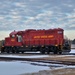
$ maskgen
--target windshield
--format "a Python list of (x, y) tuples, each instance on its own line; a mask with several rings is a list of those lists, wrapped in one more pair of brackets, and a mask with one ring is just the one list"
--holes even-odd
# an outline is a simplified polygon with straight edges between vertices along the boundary
[(10, 36), (13, 38), (16, 36), (14, 35)]

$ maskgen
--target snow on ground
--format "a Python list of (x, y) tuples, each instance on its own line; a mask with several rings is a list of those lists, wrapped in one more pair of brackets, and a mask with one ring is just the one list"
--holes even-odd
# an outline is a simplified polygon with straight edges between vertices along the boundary
[(75, 49), (72, 49), (70, 53), (75, 53)]
[(37, 72), (44, 70), (50, 70), (57, 69), (65, 67), (65, 65), (54, 64), (44, 63), (35, 62), (21, 61), (0, 61), (0, 75), (19, 75), (24, 73), (24, 74), (28, 73), (32, 73)]
[[(0, 61), (0, 75), (18, 75), (22, 74), (29, 73), (37, 72), (41, 70), (51, 70), (65, 68), (75, 68), (75, 66), (69, 66), (57, 64), (51, 64), (47, 63), (35, 62), (21, 61)], [(49, 57), (56, 57), (56, 54), (55, 56), (53, 55), (37, 55), (27, 56), (23, 56), (15, 55), (9, 54), (11, 55), (0, 55), (0, 57), (9, 57), (22, 58), (36, 58)], [(75, 49), (72, 49), (70, 53), (75, 53)], [(65, 55), (57, 55), (57, 57), (63, 57), (67, 55)], [(69, 55), (68, 54), (68, 56), (69, 56)]]
[(21, 61), (0, 61), (0, 75), (18, 75), (30, 73), (33, 73), (45, 70), (53, 70), (67, 68), (75, 68), (75, 66), (70, 66), (58, 64), (54, 64), (44, 63), (35, 62)]
[(28, 56), (24, 55), (26, 56), (13, 55), (12, 54), (10, 55), (0, 55), (0, 57), (8, 57), (13, 58), (11, 57), (16, 58), (40, 58), (49, 57), (53, 58), (57, 57), (61, 57), (70, 56), (75, 56), (73, 55), (34, 55)]
[(38, 58), (49, 57), (49, 55), (38, 55), (26, 56), (22, 56), (14, 55), (10, 54), (12, 55), (0, 55), (0, 57), (8, 57), (12, 58), (10, 57), (19, 58)]
[(75, 70), (75, 66), (68, 66), (65, 68), (72, 68), (73, 69), (74, 68)]
[(25, 73), (30, 73), (37, 72), (41, 70), (49, 70), (49, 67), (45, 66), (46, 67), (42, 66), (37, 66), (30, 64), (26, 62), (20, 61), (9, 61), (11, 62), (7, 61), (8, 62), (4, 61), (0, 61), (0, 75), (19, 75)]

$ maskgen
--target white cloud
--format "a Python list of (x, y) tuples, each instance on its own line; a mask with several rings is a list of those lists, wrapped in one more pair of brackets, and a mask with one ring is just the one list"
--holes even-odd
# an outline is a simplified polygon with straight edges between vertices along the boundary
[(34, 22), (36, 20), (37, 22), (37, 20), (41, 21), (45, 19), (46, 21), (48, 18), (49, 17), (52, 15), (52, 11), (46, 11), (46, 12), (38, 14), (37, 15), (33, 17), (29, 17), (27, 21), (25, 22), (27, 23)]
[(22, 2), (16, 2), (15, 4), (14, 2), (15, 6), (22, 7), (26, 7), (25, 1), (24, 3)]
[(60, 0), (62, 1), (56, 0), (58, 1), (54, 0), (55, 1), (49, 0), (6, 0), (2, 1), (2, 0), (0, 2), (0, 7), (1, 5), (0, 10), (0, 31), (3, 30), (7, 31), (10, 30), (18, 30), (31, 29), (29, 28), (36, 29), (44, 29), (55, 28), (60, 27), (64, 29), (69, 29), (70, 31), (70, 29), (74, 30), (75, 28), (75, 3), (74, 5), (75, 1), (73, 0)]
[(13, 10), (11, 10), (10, 14), (14, 15), (18, 15), (19, 13), (17, 11)]
[(0, 20), (3, 20), (5, 18), (2, 16), (0, 16)]
[[(71, 8), (75, 6), (71, 4), (73, 3), (71, 3), (66, 1), (62, 1), (62, 3), (57, 1), (56, 4), (52, 1), (51, 0), (47, 1), (43, 0), (45, 1), (39, 0), (33, 0), (23, 1), (25, 0), (21, 1), (17, 1), (9, 0), (7, 2), (6, 0), (3, 4), (2, 2), (3, 6), (2, 7), (3, 16), (0, 17), (1, 20), (4, 20), (0, 22), (2, 23), (1, 24), (4, 26), (5, 25), (9, 26), (6, 28), (11, 29), (12, 29), (11, 27), (16, 25), (16, 27), (17, 29), (21, 27), (26, 28), (31, 27), (31, 25), (33, 29), (34, 27), (39, 28), (45, 28), (56, 27), (60, 27), (65, 28), (69, 25), (73, 25), (75, 20), (74, 17), (75, 19), (75, 8)], [(66, 6), (67, 10), (72, 9), (74, 10), (70, 12), (66, 12), (65, 14), (65, 8)], [(6, 10), (5, 8), (6, 6)], [(61, 4), (58, 4), (59, 3)]]
[(73, 5), (71, 4), (62, 4), (68, 7), (73, 7)]
[(19, 16), (15, 15), (17, 16), (12, 15), (11, 18), (14, 19), (21, 19), (21, 16), (17, 15)]
[(52, 15), (54, 13), (51, 11), (46, 11), (43, 13), (39, 14), (34, 18), (38, 19), (42, 17), (48, 17)]
[(70, 27), (75, 27), (74, 23), (73, 25), (68, 26)]
[(67, 14), (67, 18), (75, 18), (75, 12), (71, 13), (69, 13)]

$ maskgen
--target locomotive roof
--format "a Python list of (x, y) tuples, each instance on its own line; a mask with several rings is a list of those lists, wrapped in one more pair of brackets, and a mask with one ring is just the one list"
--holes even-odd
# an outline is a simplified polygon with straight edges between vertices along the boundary
[(17, 31), (14, 31), (10, 33), (10, 35), (14, 35), (18, 33)]
[[(45, 32), (45, 29), (41, 29), (37, 30), (33, 29), (27, 29), (29, 30), (21, 31), (15, 31), (14, 29), (14, 31), (10, 33), (10, 35), (14, 35), (23, 33), (27, 32), (31, 32), (32, 30), (32, 32), (37, 31), (43, 31), (44, 30)], [(62, 28), (56, 28), (54, 29), (46, 29), (46, 31), (51, 30), (55, 31), (60, 30), (64, 31), (63, 30)]]
[(10, 33), (10, 35), (14, 35), (23, 33), (23, 31), (14, 31)]
[(33, 31), (37, 31), (48, 30), (64, 30), (61, 28), (56, 28), (52, 29), (36, 29), (38, 30), (34, 29), (31, 29), (25, 30), (26, 32)]

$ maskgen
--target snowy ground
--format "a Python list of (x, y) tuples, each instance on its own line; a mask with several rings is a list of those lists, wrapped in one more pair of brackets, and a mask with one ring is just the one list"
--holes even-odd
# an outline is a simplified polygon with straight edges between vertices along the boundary
[(0, 55), (0, 57), (8, 57), (12, 58), (10, 57), (19, 58), (38, 58), (49, 57), (49, 55), (38, 55), (26, 56), (27, 55), (23, 56), (15, 55), (10, 54), (12, 55)]
[(9, 61), (11, 62), (7, 61), (0, 61), (0, 75), (19, 75), (25, 73), (23, 74), (29, 73), (38, 72), (42, 70), (49, 70), (54, 69), (63, 68), (64, 66), (65, 65), (54, 64), (42, 63), (32, 62), (18, 61)]
[(71, 52), (69, 53), (75, 53), (75, 49), (71, 49)]
[[(25, 75), (26, 73), (27, 75), (33, 75), (33, 73), (39, 73), (40, 70), (41, 74), (34, 74), (34, 75), (43, 75), (43, 73), (46, 73), (47, 70), (49, 71), (49, 70), (52, 71), (52, 70), (60, 70), (60, 69), (71, 68), (71, 69), (75, 69), (75, 66), (59, 65), (60, 64), (38, 63), (38, 62), (27, 62), (27, 61), (0, 61), (0, 75), (22, 75), (22, 74)], [(48, 75), (51, 75), (47, 73), (47, 74), (44, 74), (44, 75), (47, 75), (48, 74)], [(42, 70), (43, 72), (41, 72)], [(43, 70), (44, 70), (44, 71)]]
[[(20, 61), (0, 61), (0, 75), (19, 75), (29, 73), (38, 72), (44, 70), (52, 70), (56, 69), (69, 68), (74, 68), (75, 70), (75, 66), (71, 66), (63, 65), (56, 64), (42, 63), (34, 62)], [(2, 55), (1, 53), (0, 57), (8, 57), (21, 58), (36, 58), (49, 57), (65, 57), (66, 55), (55, 55), (57, 56), (51, 55), (38, 55), (26, 56), (12, 55), (13, 54), (7, 55), (8, 54), (4, 55), (5, 54)], [(75, 49), (72, 49), (70, 53), (75, 53)], [(72, 55), (67, 55), (69, 56), (70, 56)], [(42, 73), (42, 75), (43, 75), (43, 74)]]
[(37, 72), (41, 70), (48, 70), (50, 68), (48, 67), (44, 66), (46, 67), (42, 66), (36, 66), (31, 64), (27, 62), (19, 61), (9, 61), (11, 62), (7, 61), (8, 62), (4, 61), (0, 61), (0, 75), (19, 75), (23, 73), (28, 73)]

